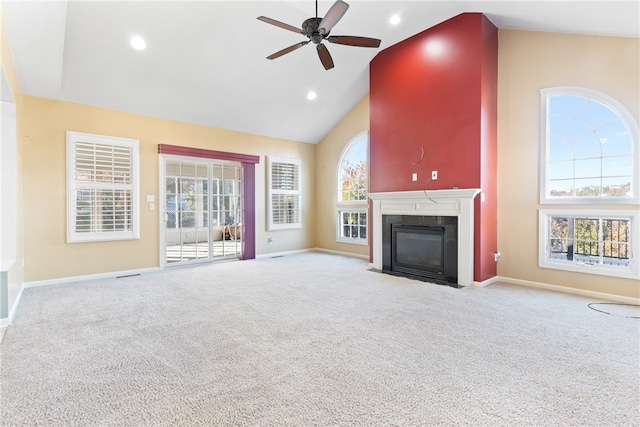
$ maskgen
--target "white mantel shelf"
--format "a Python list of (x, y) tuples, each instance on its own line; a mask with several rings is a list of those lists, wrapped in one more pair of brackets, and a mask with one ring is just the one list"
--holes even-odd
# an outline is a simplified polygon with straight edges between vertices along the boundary
[(464, 286), (473, 286), (473, 276), (474, 254), (473, 248), (474, 228), (474, 199), (481, 189), (448, 189), (446, 190), (427, 190), (394, 192), (368, 193), (372, 203), (372, 213), (371, 224), (373, 243), (373, 261), (370, 266), (377, 270), (382, 270), (382, 215), (443, 216), (458, 216), (458, 284)]

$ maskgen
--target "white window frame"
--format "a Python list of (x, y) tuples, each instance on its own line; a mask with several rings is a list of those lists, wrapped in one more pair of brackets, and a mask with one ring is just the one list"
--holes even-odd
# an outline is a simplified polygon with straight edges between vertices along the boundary
[[(279, 157), (267, 156), (267, 188), (268, 192), (267, 197), (268, 210), (267, 215), (267, 227), (268, 231), (298, 229), (302, 229), (302, 216), (301, 171), (302, 161), (299, 159), (294, 159)], [(297, 196), (297, 207), (298, 217), (296, 222), (278, 223), (274, 222), (274, 215), (272, 195), (288, 195)], [(273, 188), (273, 165), (278, 163), (292, 165), (297, 169), (297, 189), (290, 190)]]
[[(132, 139), (83, 133), (79, 132), (66, 131), (67, 165), (67, 243), (94, 242), (124, 240), (135, 240), (140, 238), (139, 203), (139, 140)], [(100, 231), (76, 232), (76, 191), (83, 189), (88, 190), (127, 190), (131, 192), (131, 221), (129, 229), (124, 231)], [(83, 143), (130, 148), (132, 154), (130, 168), (130, 183), (88, 182), (81, 182), (76, 180), (75, 174), (76, 148), (78, 143)]]
[(361, 138), (365, 138), (366, 142), (367, 188), (369, 181), (369, 131), (363, 131), (354, 136), (346, 145), (342, 152), (339, 160), (336, 174), (337, 178), (337, 183), (336, 192), (337, 196), (336, 213), (336, 242), (363, 245), (368, 245), (369, 233), (367, 233), (367, 238), (363, 239), (357, 239), (349, 237), (343, 235), (342, 218), (342, 213), (365, 213), (367, 218), (367, 228), (369, 225), (368, 196), (365, 200), (357, 201), (342, 201), (342, 167), (345, 158), (354, 144), (358, 142)]
[[(575, 210), (539, 209), (539, 237), (538, 250), (539, 267), (544, 268), (563, 270), (567, 271), (634, 279), (640, 279), (640, 264), (636, 258), (640, 251), (640, 213), (632, 210)], [(564, 217), (606, 219), (622, 219), (630, 221), (630, 243), (630, 266), (616, 266), (587, 264), (576, 260), (565, 260), (551, 259), (549, 253), (550, 217)]]
[[(569, 205), (596, 204), (605, 204), (612, 205), (640, 203), (640, 165), (638, 125), (629, 110), (612, 97), (595, 90), (587, 88), (568, 86), (541, 89), (540, 94), (541, 99), (540, 106), (541, 127), (540, 132), (541, 143), (540, 148), (540, 204), (565, 204)], [(632, 147), (633, 169), (631, 183), (631, 197), (552, 197), (548, 195), (547, 186), (549, 171), (549, 141), (547, 137), (549, 133), (548, 110), (550, 97), (558, 95), (570, 95), (590, 98), (606, 106), (616, 114), (629, 131)]]
[[(349, 208), (345, 207), (343, 208), (339, 208), (337, 212), (337, 236), (336, 241), (338, 242), (355, 244), (360, 245), (368, 245), (368, 226), (369, 216), (367, 207), (363, 209), (359, 207)], [(367, 228), (367, 238), (357, 238), (345, 236), (343, 235), (343, 231), (342, 216), (344, 213), (353, 214), (351, 213), (364, 214), (367, 222), (366, 226)]]

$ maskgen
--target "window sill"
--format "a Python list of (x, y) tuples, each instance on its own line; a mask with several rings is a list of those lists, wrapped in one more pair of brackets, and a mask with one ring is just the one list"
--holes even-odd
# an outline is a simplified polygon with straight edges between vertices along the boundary
[(637, 267), (633, 268), (608, 267), (603, 265), (593, 265), (581, 263), (568, 262), (548, 260), (539, 261), (539, 267), (543, 268), (567, 271), (571, 272), (591, 274), (629, 279), (640, 279), (640, 272)]
[(368, 245), (368, 239), (359, 239), (341, 238), (337, 238), (336, 241), (338, 243), (344, 243), (358, 245), (364, 246)]

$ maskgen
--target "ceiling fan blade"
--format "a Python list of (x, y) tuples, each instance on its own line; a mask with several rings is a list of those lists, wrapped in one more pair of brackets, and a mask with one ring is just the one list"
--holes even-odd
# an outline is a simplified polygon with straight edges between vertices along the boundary
[(295, 32), (299, 34), (304, 34), (301, 29), (297, 28), (293, 26), (273, 19), (263, 16), (259, 16), (257, 19), (264, 22), (271, 24), (290, 31)]
[(318, 26), (319, 32), (322, 36), (328, 34), (331, 30), (343, 16), (346, 12), (349, 7), (348, 4), (341, 0), (337, 0), (331, 7)]
[(327, 48), (322, 44), (318, 44), (317, 46), (316, 44), (317, 51), (321, 62), (325, 69), (328, 70), (334, 67), (334, 64), (330, 54)]
[(362, 47), (371, 47), (376, 48), (380, 46), (381, 40), (372, 38), (355, 36), (329, 36), (326, 40), (332, 43), (346, 45)]
[(267, 57), (267, 59), (275, 59), (286, 54), (295, 50), (305, 45), (311, 41), (309, 40), (301, 42), (300, 42), (279, 51)]

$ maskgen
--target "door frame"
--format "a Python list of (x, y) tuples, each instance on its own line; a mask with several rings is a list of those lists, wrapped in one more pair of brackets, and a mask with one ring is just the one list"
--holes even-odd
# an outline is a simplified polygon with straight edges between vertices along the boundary
[[(158, 144), (159, 164), (159, 190), (164, 189), (165, 184), (163, 181), (165, 174), (164, 166), (166, 157), (170, 156), (176, 158), (183, 157), (187, 161), (194, 161), (198, 159), (230, 161), (241, 163), (244, 216), (242, 223), (242, 231), (243, 239), (239, 260), (255, 259), (255, 190), (256, 186), (255, 179), (255, 165), (259, 163), (259, 156), (225, 152), (212, 150), (162, 144)], [(166, 243), (163, 222), (163, 209), (161, 203), (165, 197), (159, 192), (158, 208), (159, 250), (159, 264), (161, 269), (167, 267), (164, 250)]]

